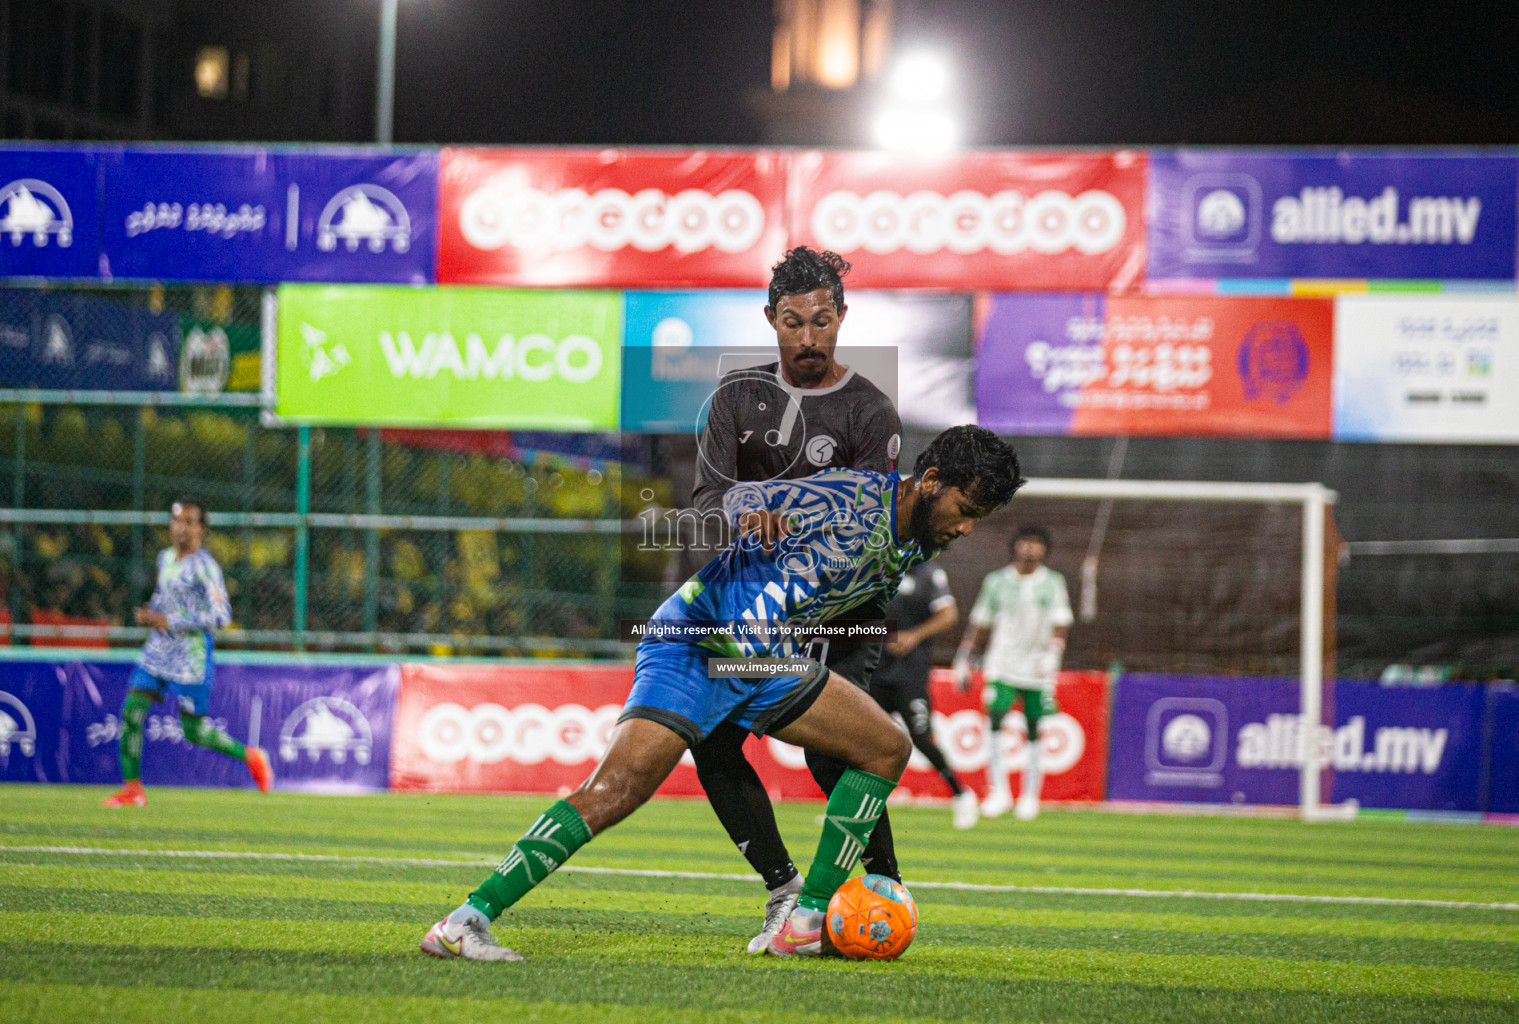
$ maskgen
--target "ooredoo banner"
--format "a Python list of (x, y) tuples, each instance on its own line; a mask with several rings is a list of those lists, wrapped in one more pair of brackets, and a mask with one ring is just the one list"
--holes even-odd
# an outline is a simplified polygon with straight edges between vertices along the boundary
[[(392, 722), (400, 673), (396, 666), (284, 665), (220, 665), (217, 670), (208, 714), (215, 724), (241, 742), (263, 746), (271, 758), (278, 788), (337, 792), (379, 790), (387, 786)], [(0, 662), (0, 780), (119, 784), (120, 711), (133, 665), (121, 662)], [(160, 703), (152, 708), (144, 724), (143, 781), (146, 785), (206, 785), (245, 787), (253, 785), (244, 764), (188, 743), (175, 707)]]
[(576, 150), (444, 148), (441, 156), (439, 282), (566, 287), (676, 286), (753, 287), (769, 284), (769, 268), (786, 249), (785, 201), (787, 156), (775, 152)]
[(1519, 302), (1510, 297), (1344, 295), (1335, 300), (1334, 438), (1338, 440), (1453, 443), (1519, 443)]
[[(1127, 674), (1120, 678), (1112, 715), (1113, 740), (1109, 792), (1111, 799), (1257, 804), (1297, 804), (1302, 750), (1297, 679)], [(1326, 706), (1333, 706), (1333, 725), (1320, 725), (1316, 746), (1319, 762), (1326, 769), (1322, 792), (1335, 802), (1355, 799), (1364, 807), (1473, 811), (1480, 810), (1479, 780), (1482, 772), (1484, 691), (1480, 686), (1445, 686), (1431, 689), (1387, 688), (1374, 683), (1338, 681), (1326, 696)]]
[(276, 414), (305, 422), (587, 431), (617, 428), (622, 315), (620, 296), (612, 292), (530, 291), (500, 289), (287, 285), (278, 290)]
[(271, 150), (254, 147), (218, 147), (214, 149), (127, 149), (103, 154), (102, 271), (107, 277), (243, 281), (347, 281), (421, 284), (432, 281), (436, 238), (437, 152), (371, 154), (339, 149)]
[[(478, 665), (406, 664), (403, 669), (391, 779), (393, 788), (444, 791), (561, 792), (582, 782), (603, 753), (632, 682), (632, 666)], [(1046, 770), (1045, 797), (1058, 800), (1102, 800), (1107, 747), (1105, 674), (1064, 672), (1056, 690), (1061, 709), (1040, 731)], [(953, 769), (970, 785), (984, 791), (987, 756), (979, 690), (960, 695), (945, 672), (932, 681), (935, 733)], [(802, 750), (773, 738), (750, 738), (745, 749), (773, 798), (817, 798), (821, 794), (807, 770)], [(906, 791), (917, 796), (946, 796), (948, 789), (917, 753), (902, 781)], [(1000, 737), (1007, 763), (1016, 770), (1027, 760), (1022, 715), (1007, 717)], [(700, 795), (702, 791), (689, 755), (660, 790), (663, 795)]]
[(1516, 185), (1519, 181), (1519, 160), (1512, 156), (1469, 153), (1177, 150), (1150, 153), (1150, 280), (1239, 278), (1472, 279), (1514, 281)]
[(1136, 151), (1052, 153), (1005, 152), (968, 153), (941, 159), (908, 160), (883, 152), (804, 152), (794, 158), (790, 244), (804, 243), (843, 254), (853, 265), (848, 284), (856, 287), (977, 289), (1124, 290), (1139, 284), (1145, 269), (1145, 155)]
[(980, 424), (1008, 433), (1326, 439), (1330, 433), (1334, 311), (1333, 301), (1317, 299), (1111, 297), (1098, 294), (1002, 294), (991, 296), (980, 325), (976, 391)]

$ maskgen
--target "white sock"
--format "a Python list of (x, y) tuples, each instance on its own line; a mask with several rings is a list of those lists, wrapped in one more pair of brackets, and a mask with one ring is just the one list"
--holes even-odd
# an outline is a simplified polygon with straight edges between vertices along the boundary
[(466, 902), (460, 906), (449, 915), (447, 920), (454, 923), (467, 924), (478, 921), (489, 927), (490, 919), (483, 913)]
[(1010, 795), (1008, 777), (1004, 761), (998, 732), (992, 730), (988, 718), (988, 775), (989, 795), (997, 794)]
[(1040, 749), (1037, 737), (1031, 737), (1028, 743), (1028, 759), (1022, 778), (1021, 799), (1037, 801), (1039, 796), (1042, 779), (1042, 772), (1040, 764)]

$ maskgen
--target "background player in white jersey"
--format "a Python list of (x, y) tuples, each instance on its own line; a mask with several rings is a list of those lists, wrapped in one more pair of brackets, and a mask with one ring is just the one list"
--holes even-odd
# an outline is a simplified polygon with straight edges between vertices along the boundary
[(170, 526), (172, 546), (159, 553), (156, 586), (149, 605), (133, 612), (136, 623), (154, 628), (132, 673), (121, 717), (120, 758), (125, 787), (103, 801), (106, 807), (145, 806), (146, 798), (140, 779), (144, 719), (154, 702), (171, 703), (177, 709), (185, 740), (245, 762), (259, 790), (267, 793), (273, 774), (264, 750), (247, 748), (217, 727), (207, 715), (214, 672), (212, 630), (228, 626), (232, 617), (220, 566), (202, 545), (205, 523), (204, 509), (197, 501), (183, 500), (172, 504)]
[(1014, 806), (997, 736), (1005, 715), (1021, 700), (1027, 724), (1027, 762), (1015, 816), (1027, 821), (1037, 817), (1042, 776), (1038, 730), (1040, 719), (1057, 711), (1053, 690), (1073, 618), (1064, 577), (1043, 564), (1051, 546), (1050, 534), (1042, 527), (1029, 525), (1018, 530), (1011, 542), (1012, 563), (987, 575), (970, 615), (970, 625), (953, 664), (958, 681), (963, 689), (977, 660), (984, 658), (984, 701), (988, 714), (989, 774), (990, 791), (980, 810), (983, 815), (994, 818)]

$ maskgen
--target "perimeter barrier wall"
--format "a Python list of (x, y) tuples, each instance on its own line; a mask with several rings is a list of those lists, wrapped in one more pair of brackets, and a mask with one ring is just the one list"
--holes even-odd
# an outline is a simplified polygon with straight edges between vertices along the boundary
[[(627, 663), (517, 661), (485, 662), (289, 659), (249, 655), (218, 664), (210, 715), (236, 738), (269, 749), (281, 789), (339, 792), (403, 791), (561, 793), (581, 782), (603, 752), (633, 678)], [(1058, 712), (1041, 728), (1046, 800), (1092, 802), (1104, 799), (1251, 805), (1295, 805), (1299, 751), (1295, 679), (1229, 677), (1064, 672), (1057, 683)], [(1343, 679), (1332, 686), (1335, 725), (1322, 727), (1319, 753), (1326, 769), (1325, 790), (1336, 803), (1354, 798), (1362, 807), (1498, 815), (1519, 813), (1519, 691), (1512, 684), (1398, 689)], [(119, 713), (132, 665), (129, 660), (0, 660), (0, 780), (108, 784), (118, 782)], [(241, 765), (185, 742), (175, 713), (159, 705), (147, 721), (142, 771), (147, 785), (251, 785)], [(962, 782), (985, 793), (986, 746), (979, 685), (961, 694), (943, 669), (931, 681), (936, 736)], [(771, 738), (750, 738), (748, 752), (774, 798), (818, 798), (799, 749)], [(902, 785), (911, 797), (948, 797), (948, 789), (916, 752)], [(1023, 717), (1014, 712), (998, 737), (1010, 766), (1021, 767), (1027, 755)], [(660, 791), (674, 797), (702, 793), (688, 758)]]

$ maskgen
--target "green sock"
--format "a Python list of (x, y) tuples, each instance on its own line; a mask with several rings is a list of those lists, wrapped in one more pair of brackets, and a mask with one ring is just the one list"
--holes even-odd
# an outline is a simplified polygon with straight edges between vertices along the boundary
[(246, 749), (243, 745), (218, 728), (209, 718), (181, 710), (180, 719), (185, 738), (196, 745), (246, 761)]
[(560, 800), (543, 813), (519, 840), (497, 868), (470, 895), (467, 902), (493, 920), (515, 903), (567, 860), (577, 850), (592, 839), (592, 834), (577, 810), (566, 801)]
[(124, 702), (121, 715), (122, 724), (119, 748), (120, 763), (124, 782), (140, 779), (140, 770), (143, 745), (143, 727), (146, 716), (153, 703), (151, 695), (137, 689), (130, 689)]
[(824, 826), (798, 902), (801, 907), (824, 912), (833, 894), (848, 878), (855, 863), (862, 853), (885, 806), (885, 801), (898, 783), (880, 776), (856, 769), (849, 769), (843, 775), (828, 800)]

